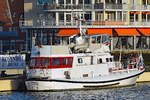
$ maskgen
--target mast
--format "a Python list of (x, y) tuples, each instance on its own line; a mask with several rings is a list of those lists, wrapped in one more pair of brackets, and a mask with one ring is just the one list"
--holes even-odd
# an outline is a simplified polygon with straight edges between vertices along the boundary
[(80, 12), (79, 17), (78, 22), (79, 20), (79, 25), (80, 33), (78, 33), (82, 36), (83, 35), (82, 32), (82, 25), (81, 27), (82, 22), (80, 21), (82, 21), (81, 17), (81, 13)]

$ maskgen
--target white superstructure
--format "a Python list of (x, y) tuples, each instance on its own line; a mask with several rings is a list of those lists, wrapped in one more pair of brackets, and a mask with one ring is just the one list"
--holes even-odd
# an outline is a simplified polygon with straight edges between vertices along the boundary
[(79, 33), (76, 35), (71, 36), (69, 39), (69, 45), (63, 46), (56, 45), (50, 46), (49, 45), (45, 46), (44, 45), (36, 44), (39, 46), (34, 46), (31, 52), (31, 60), (29, 68), (28, 79), (26, 82), (27, 89), (30, 90), (49, 90), (70, 89), (74, 89), (92, 87), (100, 87), (114, 85), (131, 85), (136, 83), (136, 80), (139, 75), (144, 72), (144, 65), (142, 55), (130, 55), (130, 57), (122, 57), (127, 60), (125, 61), (121, 60), (121, 57), (119, 62), (114, 61), (114, 57), (110, 54), (109, 45), (109, 44), (106, 39), (106, 41), (102, 43), (102, 42), (97, 43), (97, 45), (91, 45), (92, 40), (91, 40), (90, 36), (86, 35), (86, 31), (83, 30), (81, 26), (82, 18), (80, 13), (78, 19), (79, 23)]
[[(88, 43), (89, 39), (89, 38), (84, 40), (88, 42), (86, 42), (82, 43), (74, 42), (67, 46), (61, 46), (57, 45), (53, 46), (46, 45), (34, 46), (31, 52), (31, 60), (28, 75), (27, 73), (28, 78), (26, 82), (27, 90), (50, 90), (71, 89), (75, 89), (91, 87), (101, 87), (115, 85), (131, 85), (136, 83), (136, 80), (139, 75), (144, 72), (145, 68), (144, 67), (142, 55), (130, 55), (132, 56), (126, 58), (126, 61), (120, 60), (122, 61), (114, 61), (114, 57), (109, 53), (109, 43), (101, 44), (95, 49)], [(79, 35), (81, 36), (76, 36), (75, 35), (74, 40), (79, 40), (77, 39), (85, 36), (83, 35)]]

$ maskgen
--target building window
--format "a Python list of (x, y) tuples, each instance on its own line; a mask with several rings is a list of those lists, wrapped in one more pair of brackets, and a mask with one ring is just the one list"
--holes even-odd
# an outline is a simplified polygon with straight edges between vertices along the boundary
[(79, 4), (83, 4), (83, 0), (79, 0)]
[(35, 66), (35, 59), (32, 59), (30, 63), (30, 66)]
[(4, 31), (3, 30), (3, 27), (0, 27), (0, 32)]
[(90, 1), (92, 0), (85, 0), (84, 3), (86, 4), (90, 4), (91, 2)]
[(64, 13), (59, 13), (59, 21), (64, 21)]
[(48, 41), (48, 34), (46, 33), (43, 34), (43, 40), (42, 38), (43, 42), (41, 42), (45, 45), (47, 45)]
[(150, 14), (147, 14), (147, 20), (149, 23), (150, 19)]
[(12, 32), (12, 27), (9, 27), (8, 30), (10, 32)]
[(10, 40), (10, 50), (13, 52), (15, 48), (15, 40)]
[(91, 20), (91, 14), (89, 13), (84, 15), (86, 21), (87, 20)]
[(134, 14), (130, 14), (130, 22), (134, 22)]
[(38, 4), (43, 5), (41, 4), (50, 3), (51, 0), (38, 0)]
[(71, 0), (66, 0), (66, 4), (71, 4)]
[(101, 0), (95, 0), (95, 3), (101, 3)]
[(59, 4), (64, 4), (64, 0), (59, 0)]
[(126, 21), (126, 12), (123, 12), (123, 21)]
[(137, 23), (138, 19), (138, 14), (136, 14), (135, 16), (135, 20)]
[(142, 21), (145, 22), (146, 22), (147, 18), (146, 20), (146, 14), (142, 14)]

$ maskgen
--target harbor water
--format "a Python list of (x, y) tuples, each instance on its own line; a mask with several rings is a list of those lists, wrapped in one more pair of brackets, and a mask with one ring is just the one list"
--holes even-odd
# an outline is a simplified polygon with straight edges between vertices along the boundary
[(137, 83), (136, 85), (127, 87), (119, 87), (103, 89), (86, 90), (82, 90), (66, 91), (44, 92), (0, 92), (0, 100), (150, 100), (150, 83)]

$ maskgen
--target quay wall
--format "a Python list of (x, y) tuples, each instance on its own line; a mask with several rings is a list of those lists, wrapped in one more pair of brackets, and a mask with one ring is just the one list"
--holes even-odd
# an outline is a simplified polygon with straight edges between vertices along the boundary
[(140, 75), (136, 82), (139, 82), (137, 83), (142, 82), (150, 82), (150, 72), (144, 72), (144, 73)]
[(24, 80), (22, 79), (0, 79), (0, 91), (21, 91), (25, 89)]

